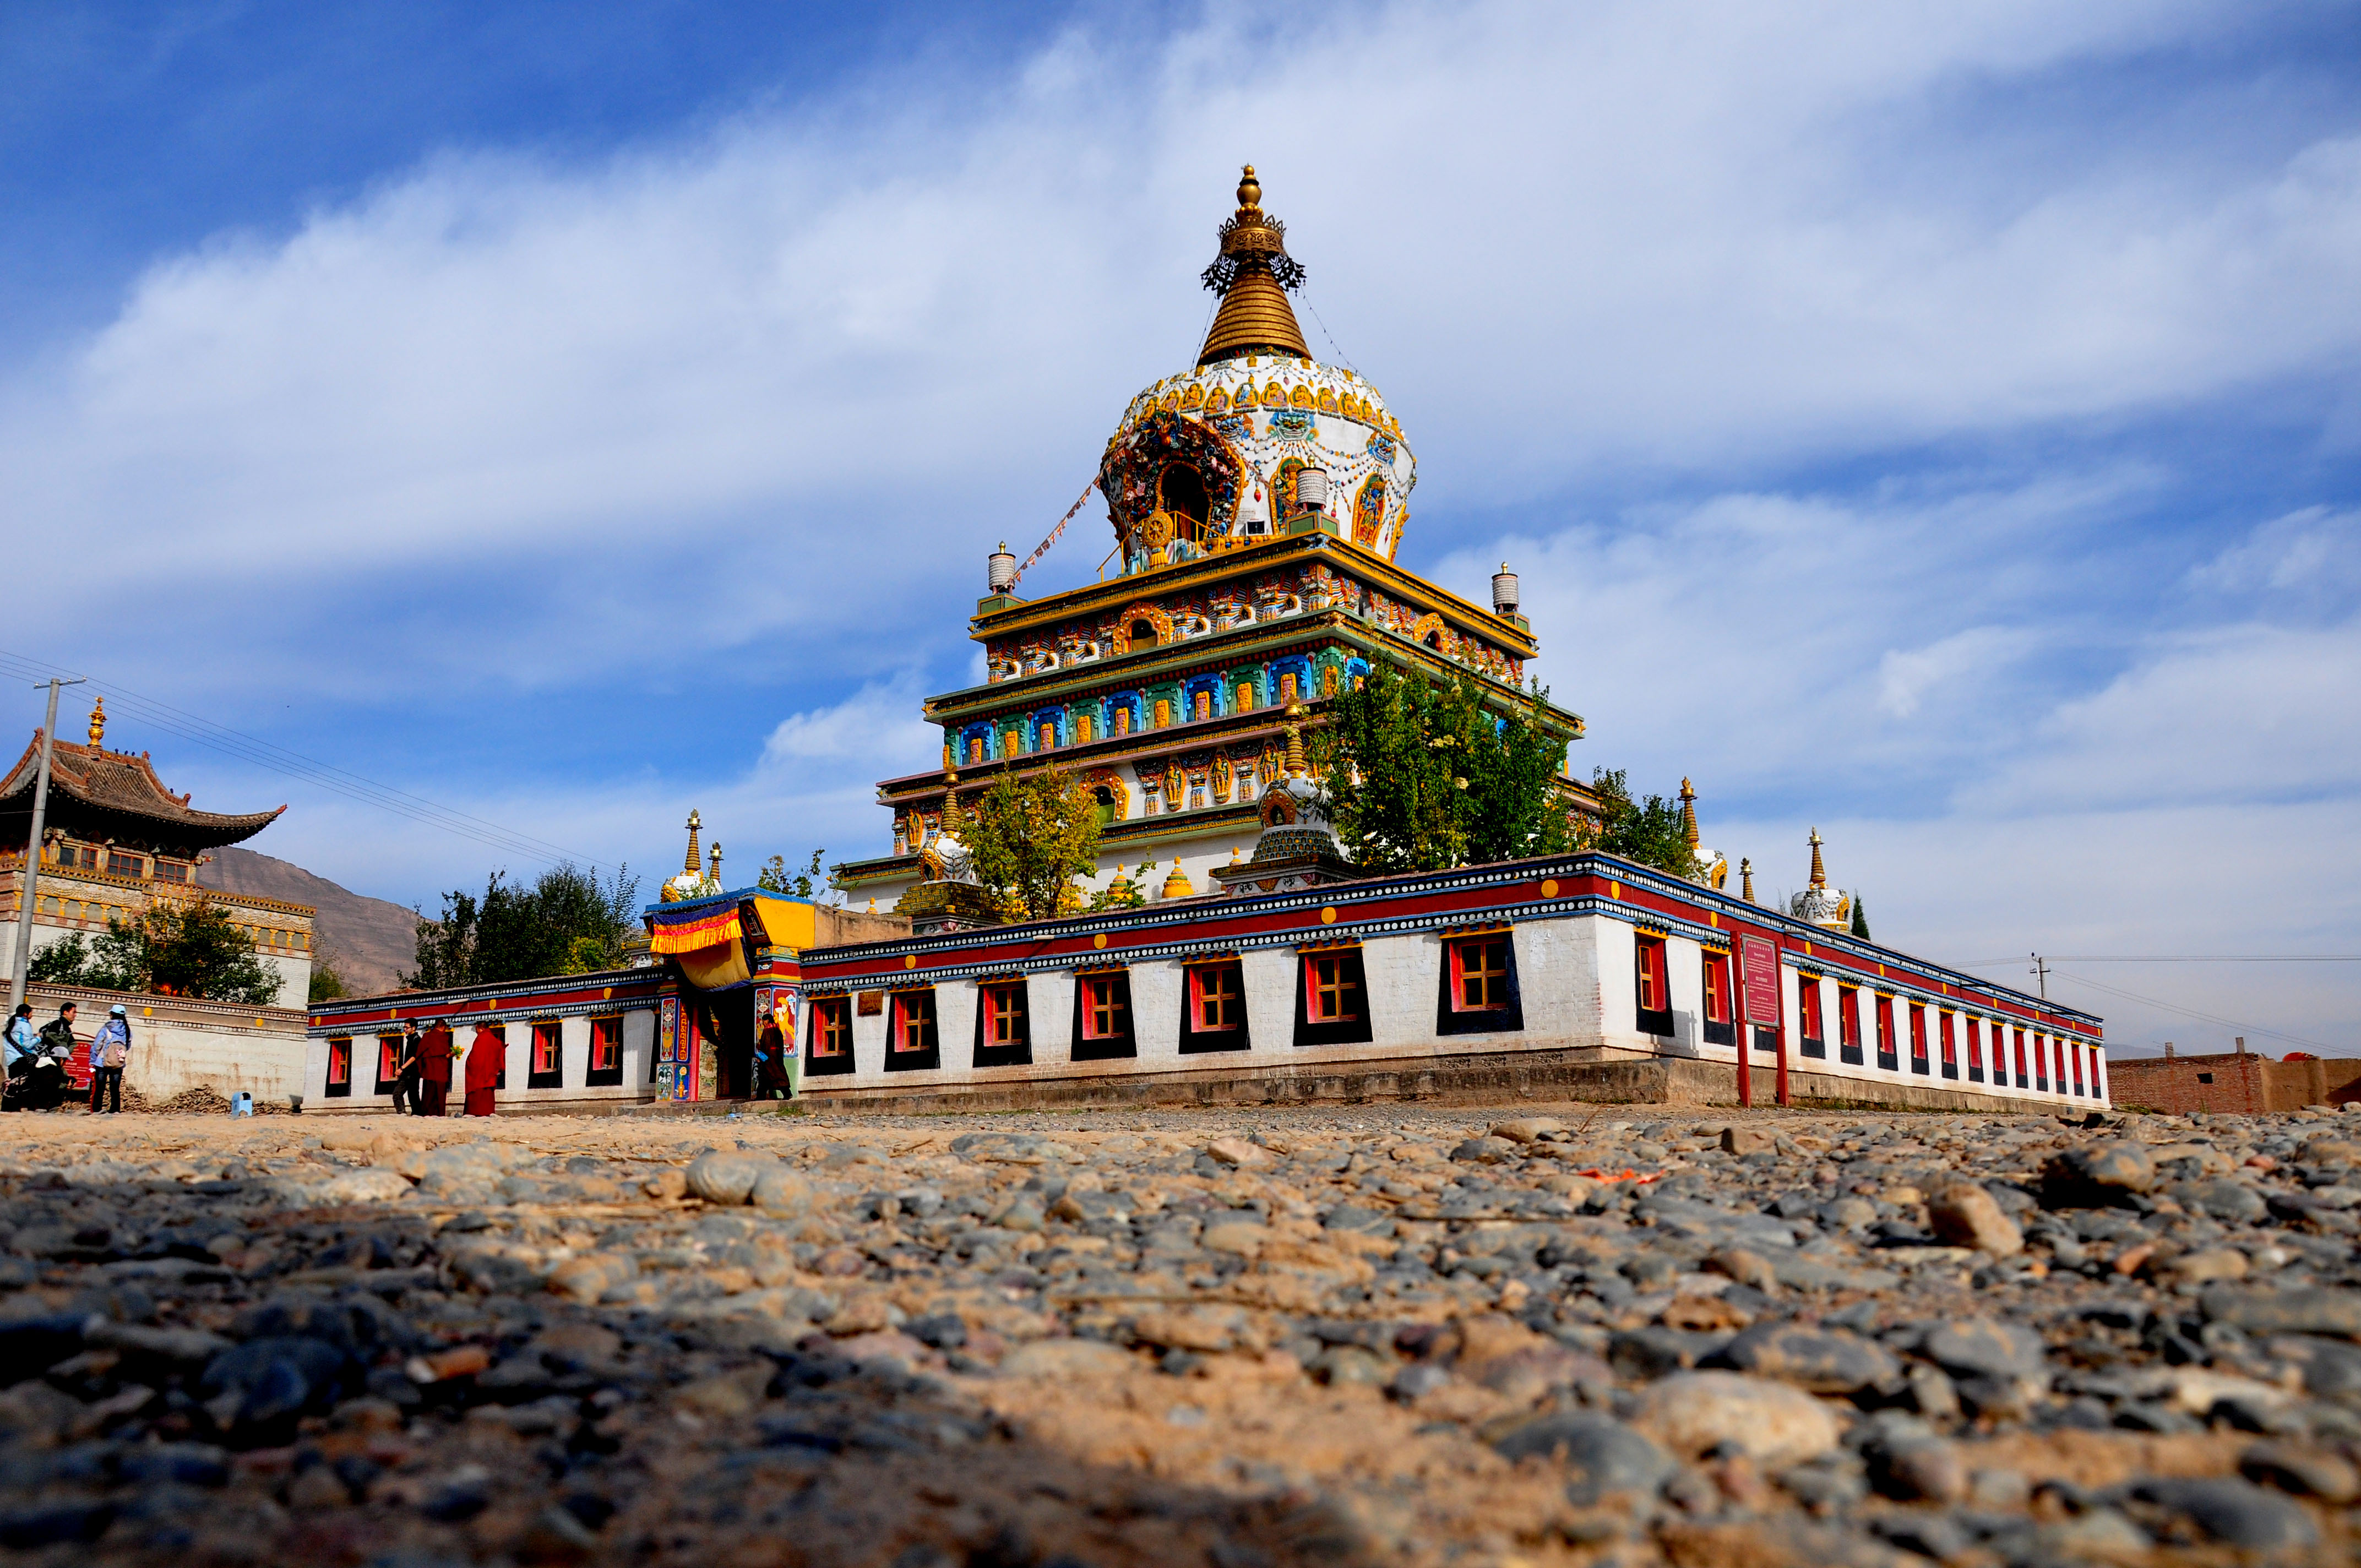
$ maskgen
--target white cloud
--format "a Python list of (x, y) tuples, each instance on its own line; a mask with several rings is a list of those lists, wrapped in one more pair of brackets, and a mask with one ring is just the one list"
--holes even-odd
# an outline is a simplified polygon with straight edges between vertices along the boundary
[(2026, 632), (1990, 627), (1975, 627), (1940, 639), (1923, 647), (1907, 651), (1888, 650), (1880, 661), (1878, 707), (1894, 718), (1909, 718), (1917, 713), (1923, 696), (1938, 684), (1977, 672), (1988, 672), (2024, 652), (2031, 640)]

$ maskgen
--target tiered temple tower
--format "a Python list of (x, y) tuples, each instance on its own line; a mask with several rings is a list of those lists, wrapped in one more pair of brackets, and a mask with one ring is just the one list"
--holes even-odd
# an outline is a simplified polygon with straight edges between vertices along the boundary
[[(918, 857), (953, 794), (967, 801), (1007, 765), (1027, 771), (1050, 762), (1079, 773), (1095, 791), (1104, 824), (1098, 885), (1118, 870), (1149, 861), (1168, 870), (1142, 880), (1151, 893), (1211, 892), (1210, 873), (1249, 851), (1261, 827), (1260, 800), (1287, 776), (1285, 727), (1295, 719), (1317, 727), (1326, 699), (1354, 685), (1378, 660), (1434, 677), (1471, 676), (1506, 709), (1531, 702), (1520, 690), (1536, 643), (1505, 565), (1487, 610), (1397, 566), (1417, 466), (1401, 427), (1376, 389), (1353, 371), (1312, 359), (1287, 294), (1303, 278), (1248, 166), (1204, 282), (1222, 301), (1195, 367), (1150, 386), (1133, 400), (1103, 453), (1099, 481), (1115, 534), (1119, 575), (1033, 601), (1015, 596), (1016, 558), (1002, 545), (970, 627), (987, 652), (987, 683), (928, 699), (924, 712), (945, 731), (939, 767), (879, 784), (879, 800), (893, 810), (894, 853), (834, 867), (838, 886), (888, 905), (925, 875)], [(1548, 706), (1543, 721), (1569, 740), (1583, 733), (1577, 715)], [(1562, 780), (1568, 810), (1596, 810), (1587, 788)]]

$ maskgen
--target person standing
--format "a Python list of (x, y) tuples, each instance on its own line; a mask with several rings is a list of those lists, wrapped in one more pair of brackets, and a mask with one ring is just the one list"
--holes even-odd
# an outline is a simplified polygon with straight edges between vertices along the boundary
[(424, 1114), (421, 1100), (421, 1062), (422, 1040), (415, 1020), (398, 1038), (393, 1105), (396, 1113)]
[(35, 1063), (31, 1108), (46, 1112), (56, 1110), (64, 1101), (68, 1067), (77, 1047), (72, 1027), (78, 1005), (70, 1001), (62, 1004), (58, 1016), (41, 1029), (39, 1036), (39, 1055)]
[(466, 1065), (464, 1113), (470, 1116), (489, 1116), (495, 1113), (496, 1091), (504, 1069), (505, 1042), (503, 1030), (479, 1025), (467, 1055)]
[(116, 1003), (91, 1042), (92, 1081), (90, 1094), (90, 1109), (93, 1113), (119, 1113), (121, 1110), (121, 1085), (132, 1043), (126, 1006)]
[(6, 1112), (18, 1112), (24, 1110), (30, 1091), (33, 1066), (41, 1050), (38, 1033), (31, 1022), (31, 1003), (18, 1003), (5, 1031), (5, 1083), (0, 1091)]
[(445, 1022), (428, 1028), (423, 1026), (419, 1047), (423, 1090), (421, 1115), (439, 1118), (448, 1114), (448, 1096), (452, 1075), (452, 1062), (457, 1052), (454, 1033)]

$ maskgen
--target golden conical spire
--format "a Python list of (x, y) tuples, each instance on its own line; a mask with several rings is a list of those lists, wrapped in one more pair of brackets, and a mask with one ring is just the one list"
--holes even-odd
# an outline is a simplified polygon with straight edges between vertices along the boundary
[(1821, 851), (1822, 841), (1815, 828), (1810, 831), (1809, 841), (1812, 852), (1809, 886), (1815, 890), (1824, 890), (1827, 884)]
[[(1301, 725), (1297, 722), (1290, 722), (1283, 727), (1286, 739), (1286, 764), (1290, 777), (1300, 777), (1305, 774), (1308, 765), (1302, 740)], [(1285, 712), (1290, 720), (1297, 718), (1301, 713), (1301, 705), (1290, 705)]]
[(1237, 191), (1238, 209), (1220, 228), (1221, 255), (1204, 274), (1206, 285), (1222, 294), (1222, 302), (1201, 351), (1199, 367), (1254, 352), (1309, 358), (1310, 352), (1286, 296), (1288, 285), (1301, 279), (1301, 268), (1285, 254), (1283, 224), (1263, 213), (1260, 204), (1261, 190), (1252, 165), (1246, 165)]
[(717, 840), (710, 848), (709, 858), (708, 880), (718, 886), (719, 883), (719, 871), (722, 860), (722, 849)]
[(686, 823), (689, 836), (684, 868), (685, 873), (692, 877), (699, 872), (701, 856), (699, 848), (698, 834), (701, 824), (698, 812), (693, 808)]
[(104, 708), (103, 695), (94, 704), (88, 729), (88, 743), (93, 749), (101, 749), (106, 717)]
[(1756, 902), (1752, 884), (1751, 859), (1741, 858), (1741, 896), (1744, 902), (1752, 904)]
[(1697, 796), (1689, 779), (1685, 776), (1681, 783), (1679, 796), (1682, 806), (1683, 823), (1687, 844), (1694, 857), (1699, 847), (1700, 834), (1695, 806)]

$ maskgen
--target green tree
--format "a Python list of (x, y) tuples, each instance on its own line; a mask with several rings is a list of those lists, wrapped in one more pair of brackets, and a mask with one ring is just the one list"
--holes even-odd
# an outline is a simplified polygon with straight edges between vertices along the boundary
[(258, 1006), (277, 1004), (281, 984), (279, 975), (258, 958), (253, 938), (210, 898), (199, 894), (187, 899), (156, 899), (135, 921), (110, 920), (106, 932), (88, 943), (76, 932), (38, 953), (27, 969), (28, 979), (134, 993), (176, 995)]
[(824, 848), (813, 850), (807, 865), (799, 872), (790, 873), (783, 855), (774, 854), (763, 867), (758, 876), (757, 886), (766, 891), (804, 899), (813, 898), (817, 890), (826, 892), (829, 884), (823, 872)]
[(1044, 919), (1080, 910), (1081, 897), (1071, 879), (1095, 871), (1101, 828), (1095, 795), (1079, 778), (1052, 765), (1021, 780), (1014, 772), (1004, 772), (964, 815), (956, 816), (947, 806), (943, 831), (957, 834), (971, 852), (978, 882), (1002, 897), (1021, 918)]
[(316, 1003), (346, 997), (351, 992), (337, 966), (337, 956), (334, 950), (317, 943), (315, 936), (314, 954), (308, 984), (308, 1001)]
[(1356, 689), (1329, 699), (1329, 722), (1314, 740), (1314, 751), (1340, 845), (1357, 865), (1375, 872), (1413, 872), (1556, 852), (1571, 846), (1571, 835), (1553, 782), (1565, 762), (1565, 741), (1545, 729), (1540, 718), (1547, 691), (1535, 685), (1528, 706), (1502, 715), (1465, 678), (1440, 685), (1379, 664)]
[(620, 964), (626, 941), (636, 926), (638, 880), (622, 868), (603, 883), (594, 872), (566, 862), (548, 870), (530, 887), (508, 882), (505, 872), (491, 872), (481, 898), (457, 890), (445, 894), (440, 919), (418, 918), (412, 971), (401, 979), (406, 988), (433, 990), (595, 970)]
[(1629, 792), (1625, 770), (1596, 769), (1592, 787), (1600, 804), (1601, 821), (1576, 835), (1576, 848), (1602, 851), (1658, 868), (1685, 878), (1695, 878), (1701, 870), (1687, 840), (1685, 818), (1678, 799), (1652, 794), (1636, 799)]
[(32, 982), (68, 985), (84, 985), (92, 954), (82, 934), (76, 930), (34, 953), (27, 968), (27, 978)]
[(1870, 928), (1866, 919), (1861, 900), (1857, 891), (1851, 896), (1850, 934), (1864, 940), (1872, 940)]

